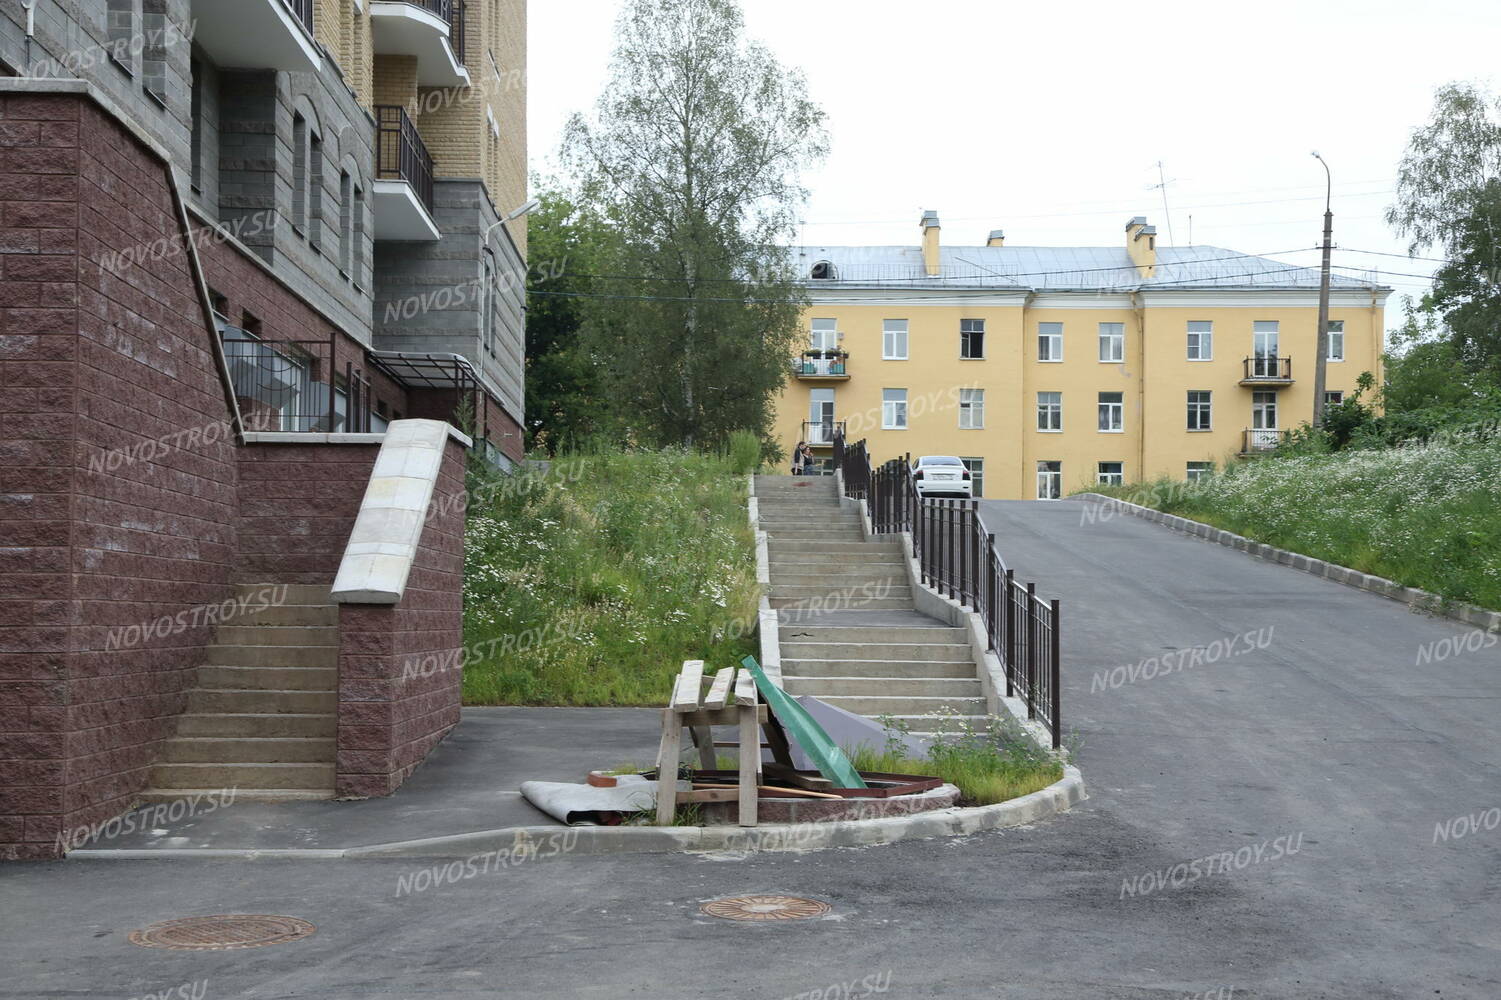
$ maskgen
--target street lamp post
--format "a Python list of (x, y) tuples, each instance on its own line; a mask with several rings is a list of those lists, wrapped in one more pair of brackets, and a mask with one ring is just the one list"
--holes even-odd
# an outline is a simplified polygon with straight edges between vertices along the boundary
[(1332, 238), (1332, 175), (1327, 163), (1316, 150), (1312, 154), (1323, 165), (1326, 172), (1326, 211), (1324, 215), (1324, 226), (1318, 320), (1318, 330), (1315, 365), (1313, 424), (1317, 428), (1324, 420), (1329, 334), (1329, 309)]

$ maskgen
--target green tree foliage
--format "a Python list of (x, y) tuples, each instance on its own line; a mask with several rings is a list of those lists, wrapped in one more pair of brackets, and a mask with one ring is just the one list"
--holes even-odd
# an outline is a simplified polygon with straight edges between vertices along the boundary
[(734, 429), (769, 436), (773, 399), (784, 383), (805, 297), (786, 250), (794, 234), (797, 207), (806, 199), (799, 173), (826, 153), (823, 113), (807, 96), (802, 75), (781, 66), (766, 48), (743, 38), (743, 16), (735, 0), (630, 0), (617, 26), (611, 76), (591, 121), (576, 115), (565, 132), (564, 159), (579, 179), (582, 199), (596, 205), (615, 231), (606, 298), (592, 299), (584, 340), (630, 439), (647, 443), (722, 446)]

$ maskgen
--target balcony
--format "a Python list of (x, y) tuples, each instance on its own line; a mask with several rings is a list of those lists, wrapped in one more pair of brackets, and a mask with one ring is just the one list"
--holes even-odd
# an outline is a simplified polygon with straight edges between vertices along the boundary
[(826, 420), (822, 421), (803, 421), (801, 439), (813, 448), (832, 448), (836, 433), (842, 435), (845, 429), (845, 421)]
[(441, 239), (441, 232), (434, 220), (433, 161), (415, 126), (402, 106), (381, 105), (374, 108), (377, 121), (376, 178), (373, 191), (375, 224), (374, 239), (378, 241), (414, 241), (431, 242)]
[(1242, 447), (1240, 453), (1241, 457), (1247, 457), (1265, 454), (1274, 451), (1286, 438), (1289, 432), (1281, 429), (1245, 429), (1243, 433)]
[(1258, 355), (1244, 359), (1243, 377), (1239, 383), (1243, 386), (1288, 386), (1293, 384), (1291, 358), (1272, 355)]
[(801, 356), (793, 360), (792, 367), (794, 376), (803, 381), (823, 382), (828, 381), (845, 381), (849, 379), (847, 364), (848, 353), (841, 350), (822, 350), (814, 349), (803, 352)]
[(310, 73), (321, 70), (321, 57), (313, 36), (313, 0), (192, 0), (192, 16), (196, 29), (192, 40), (201, 46), (218, 66), (225, 68), (264, 69)]
[(347, 360), (341, 373), (331, 361), (337, 348), (334, 338), (316, 341), (265, 341), (218, 318), (222, 345), (246, 431), (260, 432), (305, 433), (369, 433), (384, 430), (387, 421), (372, 410), (371, 384), (364, 372)]
[(407, 55), (417, 58), (417, 82), (420, 87), (467, 87), (472, 83), (465, 65), (465, 0), (372, 0), (370, 7), (374, 51), (378, 54)]

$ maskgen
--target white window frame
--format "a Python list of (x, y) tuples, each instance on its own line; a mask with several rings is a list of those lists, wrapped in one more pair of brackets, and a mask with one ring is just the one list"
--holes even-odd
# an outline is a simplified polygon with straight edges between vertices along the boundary
[[(1213, 395), (1212, 390), (1187, 390), (1187, 408), (1186, 429), (1193, 433), (1207, 432), (1213, 430)], [(1194, 426), (1196, 413), (1200, 418), (1200, 426)], [(1205, 398), (1201, 400), (1194, 400), (1195, 394), (1202, 394)]]
[[(1097, 468), (1096, 483), (1100, 485), (1124, 485), (1124, 462), (1097, 462)], [(1117, 471), (1107, 473), (1104, 468), (1108, 465), (1115, 466)]]
[[(1116, 364), (1124, 362), (1124, 351), (1125, 323), (1099, 322), (1099, 362)], [(1107, 354), (1117, 355), (1107, 358)]]
[[(1330, 320), (1328, 324), (1328, 339), (1326, 360), (1330, 362), (1345, 362), (1345, 333), (1343, 320)], [(1339, 346), (1336, 353), (1336, 342)]]
[[(1115, 418), (1109, 421), (1113, 426), (1098, 426), (1099, 433), (1124, 433), (1124, 392), (1100, 392), (1097, 398), (1097, 411), (1099, 419), (1098, 424), (1107, 422), (1107, 415), (1111, 415)], [(1120, 397), (1119, 401), (1106, 401), (1105, 396), (1116, 396)]]
[[(1040, 322), (1038, 326), (1038, 361), (1042, 363), (1061, 363), (1063, 359), (1063, 322)], [(1049, 345), (1045, 351), (1044, 344)]]
[[(882, 354), (883, 360), (909, 360), (909, 321), (904, 319), (889, 319), (883, 321)], [(900, 346), (900, 353), (895, 349)]]
[(1036, 499), (1041, 500), (1059, 500), (1062, 496), (1062, 461), (1039, 460), (1037, 464), (1036, 479)]
[(1273, 391), (1254, 391), (1252, 395), (1252, 430), (1279, 430), (1278, 419), (1278, 394)]
[[(1187, 321), (1187, 351), (1186, 356), (1188, 361), (1213, 361), (1213, 321)], [(1196, 330), (1196, 325), (1203, 328)]]
[[(961, 319), (959, 360), (984, 360), (986, 356), (986, 325), (984, 319)], [(965, 354), (966, 334), (973, 336), (977, 334), (979, 338), (981, 349), (978, 354)]]
[(1345, 393), (1341, 390), (1326, 390), (1324, 394), (1326, 407), (1343, 405)]
[[(837, 350), (839, 337), (836, 319), (826, 318), (813, 318), (810, 322), (810, 329), (809, 346), (811, 350)], [(828, 324), (828, 327), (820, 327), (819, 324)]]
[[(908, 405), (907, 388), (882, 388), (882, 430), (908, 430)], [(888, 398), (888, 394), (901, 393), (900, 398), (892, 397)]]
[(972, 498), (983, 498), (984, 466), (984, 457), (961, 457), (960, 460), (971, 474)]
[[(1037, 430), (1041, 433), (1062, 433), (1063, 415), (1063, 393), (1059, 391), (1038, 391), (1037, 396)], [(1057, 397), (1055, 401), (1044, 401), (1043, 396)], [(1056, 423), (1056, 426), (1044, 427), (1044, 422), (1051, 423)]]
[(959, 412), (958, 423), (959, 429), (984, 429), (984, 388), (960, 388), (958, 406)]
[(1214, 475), (1214, 463), (1210, 461), (1191, 461), (1186, 464), (1185, 478), (1186, 482), (1196, 482), (1203, 478)]

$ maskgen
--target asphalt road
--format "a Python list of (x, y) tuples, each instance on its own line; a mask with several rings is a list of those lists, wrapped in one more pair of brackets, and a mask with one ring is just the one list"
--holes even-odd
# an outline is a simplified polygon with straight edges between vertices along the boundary
[[(1017, 573), (1064, 600), (1066, 727), (1075, 731), (1091, 800), (1046, 824), (970, 838), (796, 855), (552, 857), (410, 891), (417, 862), (75, 862), (0, 867), (0, 997), (135, 997), (198, 983), (204, 997), (761, 997), (1258, 998), (1501, 998), (1501, 742), (1497, 739), (1501, 652), (1456, 623), (1416, 616), (1397, 604), (1126, 517), (1085, 523), (1078, 503), (986, 503), (985, 515)], [(227, 912), (291, 914), (317, 923), (318, 933), (299, 942), (248, 951), (180, 952), (140, 949), (126, 941), (130, 929), (170, 917)], [(817, 897), (834, 909), (815, 921), (741, 924), (701, 916), (699, 904), (722, 895), (771, 892)]]

